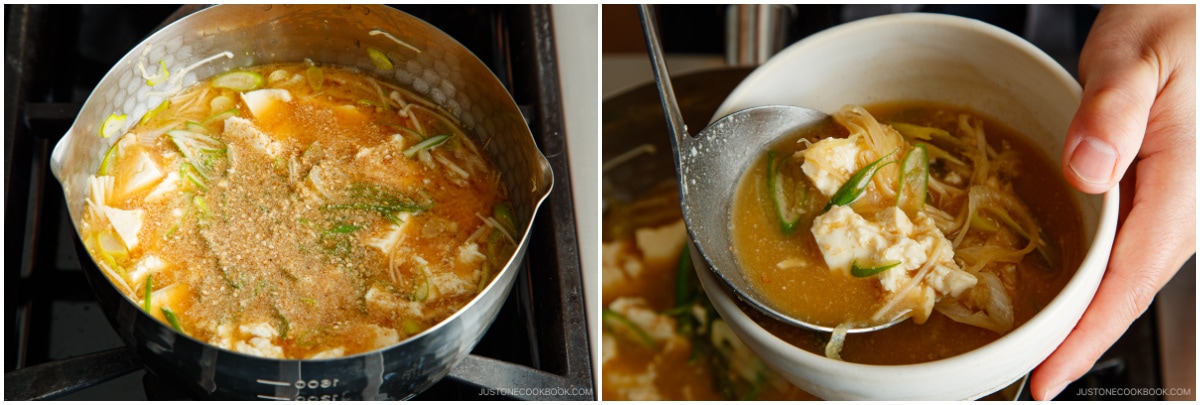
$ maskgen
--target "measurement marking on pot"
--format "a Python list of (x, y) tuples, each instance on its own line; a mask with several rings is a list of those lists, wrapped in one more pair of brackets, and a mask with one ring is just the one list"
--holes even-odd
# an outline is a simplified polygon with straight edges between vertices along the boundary
[(279, 386), (288, 386), (292, 385), (288, 382), (274, 381), (270, 380), (258, 379), (256, 381), (261, 384), (265, 384)]
[(292, 398), (286, 397), (278, 397), (259, 394), (256, 396), (260, 399), (266, 399), (275, 400), (288, 401), (292, 400)]
[[(325, 379), (297, 380), (294, 384), (295, 388), (302, 389), (306, 388), (310, 389), (323, 388), (336, 387), (340, 381), (339, 379), (336, 378), (332, 379)], [(286, 383), (282, 385), (290, 385)]]

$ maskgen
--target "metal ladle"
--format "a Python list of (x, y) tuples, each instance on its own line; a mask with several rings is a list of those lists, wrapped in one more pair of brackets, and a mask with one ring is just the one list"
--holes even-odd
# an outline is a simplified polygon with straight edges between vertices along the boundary
[[(823, 112), (803, 107), (776, 105), (754, 107), (734, 112), (713, 122), (693, 137), (688, 135), (666, 67), (652, 7), (648, 5), (640, 5), (640, 13), (656, 81), (670, 132), (680, 193), (681, 209), (692, 245), (693, 262), (701, 272), (710, 269), (743, 301), (760, 311), (778, 320), (799, 327), (831, 333), (835, 327), (813, 324), (793, 317), (775, 308), (752, 286), (748, 284), (734, 253), (730, 226), (733, 196), (742, 176), (756, 159), (763, 156), (763, 148), (783, 137), (809, 127), (832, 124), (832, 118)], [(871, 332), (889, 327), (905, 320), (906, 316), (883, 324), (849, 329), (847, 333)]]

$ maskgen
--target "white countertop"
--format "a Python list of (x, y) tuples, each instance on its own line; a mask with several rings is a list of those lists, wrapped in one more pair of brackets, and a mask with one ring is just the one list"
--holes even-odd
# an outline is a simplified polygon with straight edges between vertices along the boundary
[[(571, 179), (588, 322), (593, 374), (598, 386), (601, 365), (599, 340), (600, 264), (600, 139), (601, 125), (599, 121), (601, 95), (599, 21), (599, 5), (565, 5), (557, 4), (552, 6), (552, 13), (557, 52)], [(603, 95), (607, 97), (617, 91), (650, 81), (653, 77), (646, 54), (631, 54), (604, 58)], [(668, 61), (673, 73), (679, 74), (687, 71), (722, 66), (722, 58), (678, 56), (673, 55)]]
[[(599, 336), (600, 268), (600, 138), (601, 125), (599, 121), (601, 95), (608, 97), (620, 91), (651, 81), (653, 77), (646, 54), (608, 55), (603, 59), (603, 81), (599, 75), (600, 66), (599, 5), (569, 5), (557, 4), (552, 6), (552, 13), (562, 96), (572, 188), (589, 330), (589, 345), (591, 349), (593, 374), (597, 384), (601, 377)], [(710, 56), (671, 55), (667, 60), (673, 74), (724, 66), (723, 58)]]
[(552, 6), (552, 13), (567, 141), (567, 145), (581, 266), (583, 271), (584, 291), (594, 380), (600, 380), (599, 333), (598, 323), (600, 218), (599, 208), (599, 133), (598, 52), (599, 46), (598, 5), (565, 5), (557, 4)]

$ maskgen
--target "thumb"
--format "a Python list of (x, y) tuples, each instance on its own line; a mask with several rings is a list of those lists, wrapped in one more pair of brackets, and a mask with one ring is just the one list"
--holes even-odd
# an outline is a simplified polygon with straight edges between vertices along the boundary
[(1079, 69), (1083, 90), (1081, 104), (1068, 130), (1063, 157), (1063, 171), (1066, 178), (1075, 188), (1088, 193), (1102, 193), (1112, 188), (1123, 175), (1137, 154), (1147, 128), (1148, 117), (1159, 87), (1159, 72), (1153, 55), (1148, 55), (1140, 38), (1144, 27), (1120, 20), (1120, 10), (1106, 6), (1101, 12), (1082, 51)]

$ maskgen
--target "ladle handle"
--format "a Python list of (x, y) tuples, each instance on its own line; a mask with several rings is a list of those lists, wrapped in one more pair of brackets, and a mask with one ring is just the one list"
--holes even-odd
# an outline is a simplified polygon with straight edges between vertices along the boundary
[(675, 151), (677, 164), (679, 149), (687, 134), (687, 129), (682, 117), (682, 113), (678, 105), (667, 68), (652, 5), (642, 4), (639, 8), (643, 28), (656, 83), (658, 87), (660, 97), (667, 120), (668, 130), (673, 134), (672, 145)]

